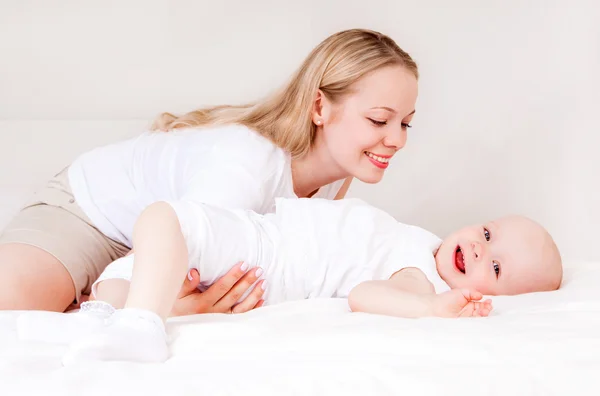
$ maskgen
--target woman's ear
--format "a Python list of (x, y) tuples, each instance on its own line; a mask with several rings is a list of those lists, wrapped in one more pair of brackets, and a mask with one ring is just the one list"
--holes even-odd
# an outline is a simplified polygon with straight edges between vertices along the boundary
[(312, 118), (313, 123), (318, 126), (323, 126), (329, 119), (331, 112), (331, 103), (321, 90), (318, 90), (315, 99), (313, 107)]

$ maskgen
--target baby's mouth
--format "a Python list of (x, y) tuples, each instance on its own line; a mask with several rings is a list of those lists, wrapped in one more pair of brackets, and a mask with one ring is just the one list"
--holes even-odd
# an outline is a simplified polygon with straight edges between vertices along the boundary
[(464, 255), (460, 246), (457, 246), (454, 256), (454, 264), (457, 269), (462, 273), (465, 274), (466, 272), (465, 268)]

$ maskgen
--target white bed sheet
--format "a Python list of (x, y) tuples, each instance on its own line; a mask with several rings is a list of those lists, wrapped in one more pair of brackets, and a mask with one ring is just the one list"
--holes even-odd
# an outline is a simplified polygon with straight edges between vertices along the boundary
[(425, 319), (413, 320), (349, 313), (345, 300), (307, 300), (263, 308), (241, 315), (199, 315), (169, 320), (168, 329), (173, 338), (171, 359), (166, 364), (152, 365), (113, 362), (66, 369), (61, 366), (60, 359), (65, 346), (19, 341), (16, 321), (20, 312), (0, 312), (0, 396), (29, 394), (58, 395), (243, 395), (327, 395), (350, 394), (377, 395), (411, 394), (428, 395), (597, 395), (600, 385), (600, 263), (578, 263), (567, 265), (562, 289), (556, 292), (494, 298), (495, 310), (491, 317), (471, 319)]

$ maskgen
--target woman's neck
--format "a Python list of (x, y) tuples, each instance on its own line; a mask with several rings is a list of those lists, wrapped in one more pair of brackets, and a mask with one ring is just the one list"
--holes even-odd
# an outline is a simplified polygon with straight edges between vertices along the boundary
[(329, 154), (321, 150), (311, 148), (311, 149), (303, 158), (293, 159), (291, 165), (294, 190), (295, 194), (299, 197), (309, 197), (316, 193), (320, 188), (333, 182), (347, 177), (348, 176), (331, 157)]

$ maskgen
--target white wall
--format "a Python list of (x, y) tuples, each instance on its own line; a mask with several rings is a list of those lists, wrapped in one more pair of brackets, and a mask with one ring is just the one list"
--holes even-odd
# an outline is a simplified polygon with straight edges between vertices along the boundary
[(184, 111), (207, 104), (244, 102), (260, 96), (280, 85), (314, 46), (332, 32), (353, 27), (367, 27), (389, 34), (418, 61), (422, 75), (417, 113), (407, 146), (395, 160), (384, 181), (376, 185), (355, 184), (349, 192), (387, 210), (401, 220), (418, 224), (443, 234), (461, 225), (516, 211), (534, 217), (550, 228), (567, 258), (600, 260), (597, 248), (600, 223), (599, 158), (594, 155), (600, 144), (600, 5), (595, 1), (382, 1), (306, 0), (301, 2), (259, 1), (138, 1), (0, 0), (0, 203), (5, 221), (23, 196), (84, 149), (138, 133), (159, 111)]

